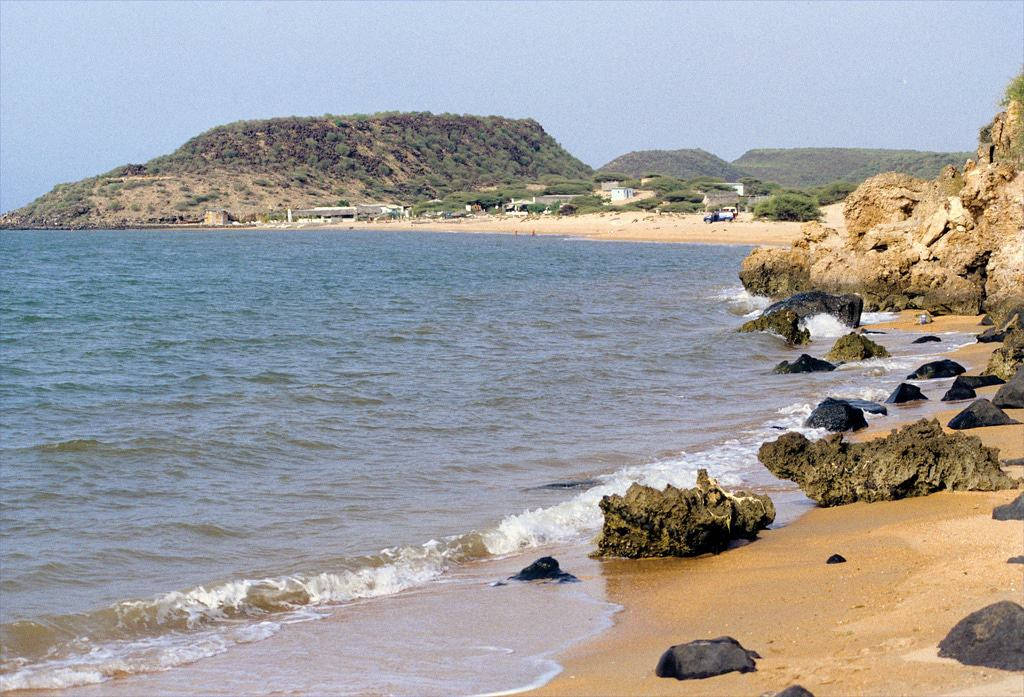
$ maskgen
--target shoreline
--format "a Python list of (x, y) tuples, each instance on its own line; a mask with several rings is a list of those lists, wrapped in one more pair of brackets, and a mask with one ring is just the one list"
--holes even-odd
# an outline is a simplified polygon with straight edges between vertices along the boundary
[[(556, 657), (564, 670), (545, 686), (525, 692), (532, 695), (701, 695), (772, 694), (796, 683), (816, 694), (1019, 695), (1024, 688), (1024, 674), (962, 664), (937, 657), (937, 644), (963, 616), (999, 600), (1019, 601), (1024, 585), (1024, 566), (1005, 563), (1024, 546), (1020, 525), (991, 520), (991, 507), (1009, 502), (1020, 494), (1020, 488), (996, 492), (946, 492), (889, 502), (810, 509), (789, 524), (764, 531), (756, 541), (719, 554), (684, 559), (608, 560), (603, 563), (607, 601), (622, 607), (605, 633)], [(756, 672), (685, 681), (654, 677), (654, 665), (669, 645), (728, 634), (762, 655)], [(910, 332), (981, 331), (977, 317), (936, 317), (933, 324), (918, 326), (909, 310), (896, 320), (872, 325), (876, 330)], [(1000, 460), (1024, 458), (1024, 425), (972, 429), (965, 432), (1000, 448)], [(973, 343), (944, 355), (977, 374), (998, 344)], [(877, 438), (922, 416), (892, 414), (880, 420), (849, 438), (854, 442)], [(970, 402), (959, 402), (926, 415), (944, 424)], [(823, 561), (834, 552), (848, 557), (844, 565), (826, 565)], [(991, 397), (997, 386), (978, 389), (978, 397)], [(1024, 466), (1005, 467), (1013, 476), (1022, 477)], [(1012, 417), (1024, 422), (1024, 410), (1006, 410)]]

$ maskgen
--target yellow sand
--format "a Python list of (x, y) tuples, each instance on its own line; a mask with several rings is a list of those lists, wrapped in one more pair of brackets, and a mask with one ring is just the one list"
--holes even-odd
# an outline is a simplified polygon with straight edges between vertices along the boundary
[[(1015, 499), (1019, 490), (989, 493), (971, 492), (944, 493), (900, 501), (814, 509), (788, 527), (764, 532), (759, 540), (714, 557), (636, 561), (614, 560), (603, 563), (608, 599), (624, 607), (611, 630), (561, 657), (565, 671), (536, 695), (762, 695), (799, 683), (816, 695), (1024, 695), (1024, 674), (967, 666), (937, 656), (937, 645), (953, 625), (969, 613), (999, 600), (1024, 601), (1024, 565), (1005, 563), (1009, 557), (1024, 554), (1024, 524), (991, 520), (992, 507)], [(762, 655), (753, 674), (732, 673), (702, 680), (657, 679), (653, 670), (661, 653), (672, 644), (728, 634)], [(970, 430), (987, 444), (1001, 447), (1003, 459), (1024, 457), (1024, 425)], [(996, 344), (969, 346), (951, 355), (976, 374)], [(976, 330), (979, 318), (939, 318), (925, 331)], [(922, 331), (913, 322), (914, 313), (907, 313), (886, 328)], [(825, 558), (840, 552), (849, 562), (826, 566)], [(954, 408), (939, 415), (944, 424), (958, 409)], [(1011, 410), (1010, 415), (1024, 422), (1024, 410)], [(997, 388), (978, 390), (983, 397)], [(1022, 468), (1007, 468), (1018, 477)], [(861, 438), (886, 432), (880, 429)]]

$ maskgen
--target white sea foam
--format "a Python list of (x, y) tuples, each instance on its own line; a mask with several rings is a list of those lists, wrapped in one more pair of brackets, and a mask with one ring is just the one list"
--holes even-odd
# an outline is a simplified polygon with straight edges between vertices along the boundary
[(756, 316), (773, 301), (768, 297), (753, 295), (741, 286), (733, 286), (720, 291), (713, 296), (715, 300), (724, 301), (732, 313), (747, 316)]
[(900, 318), (899, 313), (893, 312), (863, 312), (861, 316), (861, 325), (868, 325), (894, 321)]
[(801, 321), (801, 325), (809, 331), (812, 338), (835, 338), (844, 336), (854, 330), (842, 322), (832, 315), (822, 313), (807, 317)]

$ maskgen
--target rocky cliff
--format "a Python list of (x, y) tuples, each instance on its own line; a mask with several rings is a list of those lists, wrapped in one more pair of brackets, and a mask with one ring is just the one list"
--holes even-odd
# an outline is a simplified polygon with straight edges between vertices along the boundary
[(815, 289), (838, 293), (858, 293), (864, 298), (866, 310), (922, 309), (937, 314), (974, 314), (984, 311), (1000, 316), (1024, 301), (1024, 176), (1016, 156), (1021, 130), (1021, 104), (1013, 101), (983, 132), (977, 160), (967, 160), (962, 172), (949, 165), (933, 182), (897, 173), (880, 174), (864, 182), (844, 203), (845, 226), (832, 229), (814, 221), (803, 226), (801, 238), (789, 249), (757, 249), (744, 260), (739, 277), (749, 292), (776, 297), (803, 290)]

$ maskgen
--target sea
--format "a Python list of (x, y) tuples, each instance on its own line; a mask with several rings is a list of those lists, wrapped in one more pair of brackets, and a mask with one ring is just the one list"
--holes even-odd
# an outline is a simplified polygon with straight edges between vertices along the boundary
[[(906, 336), (878, 334), (894, 357), (843, 365), (832, 373), (773, 375), (772, 365), (799, 355), (774, 336), (735, 331), (768, 302), (743, 292), (736, 273), (750, 247), (589, 241), (575, 238), (405, 231), (117, 231), (4, 231), (0, 242), (0, 691), (54, 690), (64, 694), (505, 694), (544, 683), (559, 672), (558, 652), (609, 627), (618, 608), (606, 592), (599, 561), (587, 557), (602, 522), (598, 501), (633, 484), (692, 486), (701, 467), (727, 486), (753, 488), (775, 496), (783, 526), (811, 506), (792, 484), (774, 479), (756, 460), (757, 446), (788, 428), (823, 435), (801, 425), (817, 401), (829, 395), (880, 400), (917, 364), (972, 341), (972, 336), (944, 335), (942, 344), (911, 345)], [(582, 583), (497, 583), (544, 555), (553, 555)], [(807, 320), (815, 341), (805, 351), (819, 356), (847, 329), (826, 315)], [(892, 318), (877, 312), (866, 323)]]

